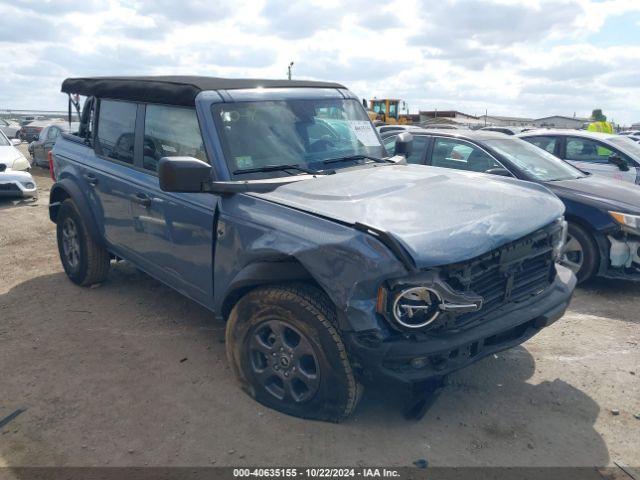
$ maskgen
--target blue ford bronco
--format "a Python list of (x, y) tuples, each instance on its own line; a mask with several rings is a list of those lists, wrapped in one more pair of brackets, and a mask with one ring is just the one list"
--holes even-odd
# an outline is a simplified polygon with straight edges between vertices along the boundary
[[(300, 417), (339, 422), (354, 411), (364, 385), (399, 385), (414, 393), (407, 413), (423, 411), (447, 374), (495, 352), (518, 345), (564, 315), (575, 285), (573, 273), (557, 264), (566, 234), (562, 203), (542, 186), (507, 178), (406, 164), (413, 140), (407, 132), (398, 137), (395, 156), (389, 158), (359, 99), (342, 85), (320, 82), (164, 76), (65, 79), (62, 88), (81, 117), (79, 132), (61, 134), (49, 158), (56, 181), (50, 192), (50, 219), (56, 223), (60, 258), (69, 279), (82, 286), (105, 281), (112, 261), (124, 260), (211, 310), (218, 319), (225, 321), (227, 358), (242, 388), (263, 405)], [(81, 113), (77, 95), (86, 97)]]

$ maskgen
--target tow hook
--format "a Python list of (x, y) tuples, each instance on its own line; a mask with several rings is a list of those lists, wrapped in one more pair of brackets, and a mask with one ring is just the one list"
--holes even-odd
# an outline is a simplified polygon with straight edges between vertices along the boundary
[(410, 420), (418, 420), (422, 419), (430, 408), (438, 398), (443, 389), (447, 383), (447, 376), (435, 377), (425, 381), (412, 383), (409, 389), (403, 412), (405, 419)]

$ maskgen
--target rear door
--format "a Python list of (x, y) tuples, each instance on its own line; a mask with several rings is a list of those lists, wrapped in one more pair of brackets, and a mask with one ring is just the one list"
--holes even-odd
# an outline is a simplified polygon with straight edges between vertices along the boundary
[[(635, 183), (638, 176), (637, 166), (633, 160), (623, 153), (612, 147), (596, 140), (588, 138), (569, 136), (565, 136), (562, 151), (562, 158), (578, 168), (591, 173), (605, 176), (616, 179)], [(626, 161), (629, 168), (627, 171), (622, 170), (617, 166), (609, 162), (609, 157), (615, 153)]]
[(134, 164), (135, 148), (135, 128), (139, 107), (137, 103), (103, 99), (97, 102), (95, 143), (96, 161), (93, 167), (85, 173), (85, 179), (97, 196), (96, 215), (104, 226), (104, 236), (112, 251), (123, 258), (139, 263), (142, 259), (132, 247), (133, 241), (133, 233), (131, 215), (131, 202), (136, 191), (135, 184), (136, 169)]

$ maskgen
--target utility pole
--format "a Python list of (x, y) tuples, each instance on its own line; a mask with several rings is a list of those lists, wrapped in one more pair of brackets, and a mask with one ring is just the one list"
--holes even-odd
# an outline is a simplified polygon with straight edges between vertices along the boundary
[(291, 80), (292, 78), (292, 68), (294, 64), (293, 60), (288, 66), (287, 68), (288, 72), (288, 80)]

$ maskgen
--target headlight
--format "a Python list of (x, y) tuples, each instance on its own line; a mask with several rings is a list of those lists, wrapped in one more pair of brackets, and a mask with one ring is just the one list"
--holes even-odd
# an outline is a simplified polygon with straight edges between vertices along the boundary
[(397, 323), (405, 327), (414, 329), (425, 327), (434, 321), (440, 313), (441, 297), (433, 290), (426, 287), (414, 287), (402, 291), (397, 295), (393, 303), (392, 309), (393, 315)]
[(25, 157), (21, 156), (14, 160), (12, 168), (13, 170), (17, 170), (24, 171), (30, 169), (31, 166), (29, 162)]
[(560, 259), (563, 253), (565, 246), (567, 237), (568, 227), (568, 223), (562, 219), (562, 228), (561, 232), (559, 236), (555, 241), (553, 247), (553, 256), (556, 261)]
[(616, 222), (621, 225), (640, 232), (640, 216), (636, 215), (632, 215), (613, 211), (609, 211), (609, 213)]

